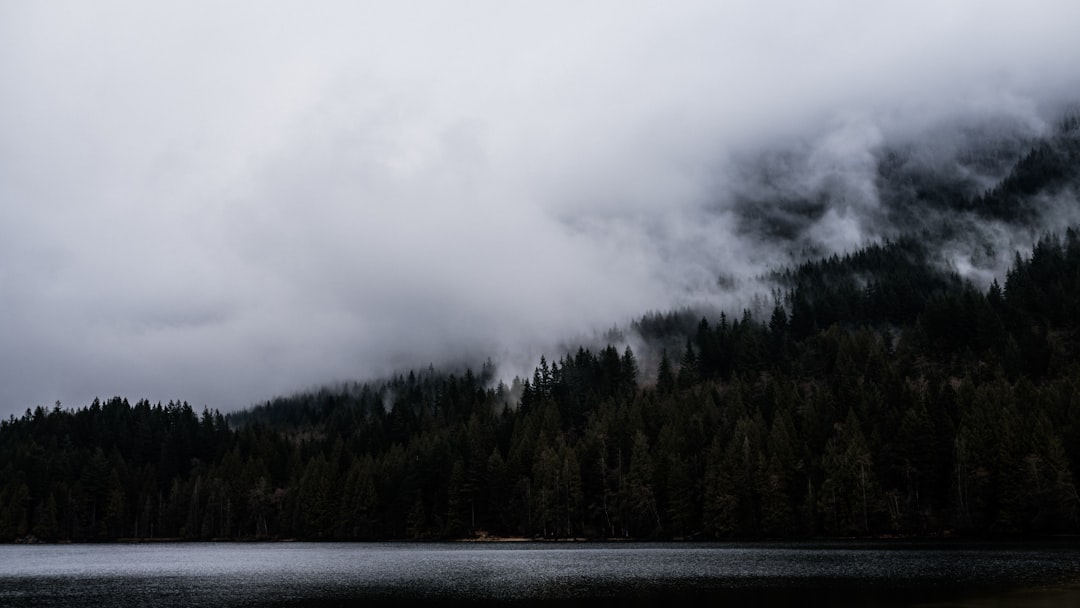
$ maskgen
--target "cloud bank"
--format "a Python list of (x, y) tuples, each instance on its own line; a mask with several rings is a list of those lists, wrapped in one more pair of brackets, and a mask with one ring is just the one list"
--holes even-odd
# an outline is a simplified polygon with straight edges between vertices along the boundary
[[(1067, 2), (918, 2), (882, 7), (851, 1), (815, 3), (745, 2), (548, 2), (525, 6), (502, 2), (104, 3), (9, 2), (0, 7), (0, 392), (3, 415), (59, 400), (71, 406), (116, 394), (231, 409), (324, 382), (371, 377), (409, 366), (537, 352), (564, 338), (627, 321), (643, 312), (700, 303), (722, 306), (740, 301), (717, 277), (754, 275), (807, 247), (839, 251), (880, 236), (881, 200), (872, 177), (882, 143), (931, 132), (958, 119), (1009, 125), (1001, 136), (1018, 140), (1039, 134), (1079, 90), (1080, 6)], [(782, 235), (785, 219), (762, 201), (780, 196), (803, 201), (813, 224), (794, 241)], [(953, 159), (959, 131), (928, 150), (927, 164)]]

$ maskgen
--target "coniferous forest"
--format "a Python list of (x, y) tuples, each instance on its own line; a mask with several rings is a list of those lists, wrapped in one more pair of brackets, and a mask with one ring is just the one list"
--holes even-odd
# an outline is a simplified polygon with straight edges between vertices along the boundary
[[(776, 288), (767, 310), (709, 314), (688, 310), (644, 315), (629, 329), (642, 339), (639, 353), (621, 343), (569, 349), (557, 357), (538, 357), (532, 376), (500, 383), (490, 362), (473, 369), (425, 369), (283, 397), (228, 416), (181, 402), (154, 403), (117, 397), (73, 409), (37, 407), (0, 424), (0, 540), (231, 539), (451, 539), (476, 537), (690, 539), (886, 536), (1030, 536), (1080, 533), (1080, 495), (1074, 475), (1080, 465), (1080, 232), (1067, 226), (1046, 233), (987, 287), (979, 287), (938, 261), (936, 244), (954, 237), (947, 222), (917, 228), (846, 254), (814, 258), (776, 271), (767, 280)], [(1077, 125), (1067, 120), (1059, 136), (1033, 146), (995, 187), (969, 197), (908, 179), (915, 201), (942, 214), (1018, 224), (1037, 214), (1039, 195), (1065, 192), (1077, 178)]]

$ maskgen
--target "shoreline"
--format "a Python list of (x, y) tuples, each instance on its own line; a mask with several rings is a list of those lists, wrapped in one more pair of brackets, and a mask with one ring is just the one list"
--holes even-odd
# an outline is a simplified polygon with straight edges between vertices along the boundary
[(78, 540), (67, 539), (57, 540), (45, 540), (34, 538), (22, 538), (11, 541), (0, 541), (0, 545), (21, 545), (158, 544), (175, 543), (210, 544), (249, 543), (269, 544), (288, 543), (306, 543), (443, 544), (514, 544), (527, 543), (550, 544), (662, 544), (667, 543), (693, 545), (758, 543), (763, 544), (864, 543), (898, 544), (909, 543), (953, 544), (958, 543), (993, 544), (1052, 544), (1070, 542), (1080, 542), (1080, 535), (1020, 536), (1003, 536), (999, 537), (947, 535), (929, 536), (866, 536), (777, 538), (734, 538), (712, 539), (690, 538), (627, 538), (623, 537), (605, 538), (598, 537), (538, 538), (519, 536), (497, 536), (485, 535), (476, 537), (417, 539), (358, 539), (260, 538), (253, 537), (194, 539), (179, 537), (98, 539)]

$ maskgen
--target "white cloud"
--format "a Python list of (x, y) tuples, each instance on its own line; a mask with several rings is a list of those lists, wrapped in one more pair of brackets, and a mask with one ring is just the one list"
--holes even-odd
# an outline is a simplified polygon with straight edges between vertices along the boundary
[(500, 354), (625, 321), (642, 311), (721, 297), (714, 276), (756, 272), (784, 256), (741, 232), (729, 208), (733, 157), (790, 141), (812, 152), (788, 186), (800, 192), (821, 190), (821, 180), (840, 180), (847, 202), (828, 211), (810, 235), (838, 247), (857, 246), (875, 206), (869, 153), (885, 138), (952, 114), (1005, 114), (1039, 129), (1049, 103), (1075, 93), (1080, 45), (1073, 31), (1080, 8), (1068, 2), (905, 4), (740, 2), (440, 3), (147, 3), (107, 1), (92, 4), (8, 2), (0, 12), (0, 247), (0, 410), (10, 412), (59, 399), (76, 406), (98, 396), (180, 398), (229, 410), (301, 386), (477, 353)]

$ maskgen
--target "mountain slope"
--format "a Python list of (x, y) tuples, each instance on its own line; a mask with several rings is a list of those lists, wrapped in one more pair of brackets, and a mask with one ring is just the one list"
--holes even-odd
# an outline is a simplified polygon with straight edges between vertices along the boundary
[[(131, 537), (364, 539), (461, 537), (480, 534), (564, 537), (710, 538), (857, 535), (1033, 535), (1080, 532), (1080, 498), (1072, 475), (1080, 461), (1080, 241), (1075, 228), (1048, 234), (1020, 252), (986, 251), (985, 237), (1007, 226), (1017, 240), (1076, 210), (1076, 120), (1009, 162), (992, 166), (1003, 174), (994, 186), (979, 190), (979, 180), (925, 176), (905, 191), (883, 185), (884, 237), (856, 250), (800, 261), (761, 279), (774, 292), (761, 311), (649, 313), (605, 343), (571, 348), (551, 359), (541, 356), (531, 376), (500, 383), (493, 363), (472, 370), (421, 370), (288, 396), (227, 417), (174, 402), (164, 405), (115, 399), (74, 410), (39, 408), (0, 424), (0, 539), (94, 540)], [(920, 170), (886, 154), (883, 183), (913, 182)], [(956, 265), (956, 259), (994, 260), (1009, 259), (992, 281)], [(777, 210), (816, 222), (825, 214), (775, 199), (755, 221)], [(811, 228), (793, 220), (785, 238), (796, 244)]]

